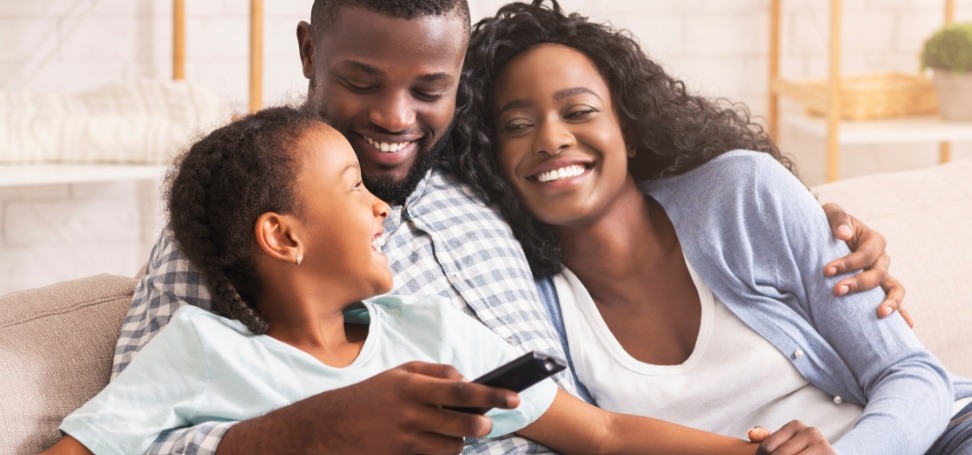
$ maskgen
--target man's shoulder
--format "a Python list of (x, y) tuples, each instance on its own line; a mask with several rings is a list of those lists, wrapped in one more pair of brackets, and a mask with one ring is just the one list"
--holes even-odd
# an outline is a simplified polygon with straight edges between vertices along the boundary
[(445, 170), (438, 168), (434, 168), (423, 190), (408, 202), (407, 210), (412, 219), (421, 223), (423, 228), (441, 232), (448, 230), (452, 236), (472, 231), (479, 232), (485, 230), (496, 231), (499, 236), (513, 238), (508, 225), (496, 208), (488, 205), (478, 196), (473, 188)]
[(483, 209), (490, 210), (472, 187), (448, 171), (439, 167), (433, 168), (425, 192), (421, 195), (428, 199), (441, 200), (448, 200), (452, 202), (461, 204), (481, 207)]

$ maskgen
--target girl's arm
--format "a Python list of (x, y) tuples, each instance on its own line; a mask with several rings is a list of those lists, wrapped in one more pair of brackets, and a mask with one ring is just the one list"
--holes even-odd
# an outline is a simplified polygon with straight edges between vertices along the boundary
[(65, 435), (65, 436), (49, 448), (40, 453), (40, 455), (92, 455), (94, 454), (78, 441), (69, 435)]
[(560, 389), (550, 407), (540, 418), (516, 433), (563, 453), (592, 454), (676, 454), (688, 455), (697, 454), (752, 455), (756, 453), (757, 444), (726, 436), (706, 432), (651, 418), (608, 412), (580, 400)]

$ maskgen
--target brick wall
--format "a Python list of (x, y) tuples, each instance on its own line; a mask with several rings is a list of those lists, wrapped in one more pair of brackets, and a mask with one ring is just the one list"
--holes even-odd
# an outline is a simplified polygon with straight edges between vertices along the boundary
[[(0, 293), (102, 272), (132, 275), (144, 262), (161, 222), (156, 181), (0, 187)], [(94, 88), (113, 81), (170, 77), (171, 11), (169, 2), (146, 0), (0, 0), (0, 89), (30, 89), (65, 93)], [(769, 0), (563, 0), (564, 7), (633, 31), (648, 53), (699, 93), (747, 103), (756, 116), (766, 111)], [(844, 0), (844, 73), (884, 70), (916, 71), (920, 44), (943, 19), (941, 0)], [(248, 2), (241, 0), (187, 2), (188, 27), (187, 78), (211, 86), (235, 111), (246, 108)], [(295, 25), (308, 15), (310, 0), (266, 0), (264, 98), (266, 104), (300, 100), (306, 87), (296, 55)], [(820, 0), (788, 0), (784, 2), (783, 73), (792, 78), (817, 78), (826, 75), (827, 2)], [(936, 163), (935, 145), (857, 146), (844, 148), (842, 176), (926, 166)], [(781, 143), (786, 151), (795, 156), (805, 181), (812, 184), (823, 180), (823, 142), (785, 128)], [(493, 12), (503, 1), (469, 0), (474, 20)], [(972, 20), (972, 0), (956, 0), (958, 20)], [(956, 157), (972, 156), (968, 143), (955, 145)]]

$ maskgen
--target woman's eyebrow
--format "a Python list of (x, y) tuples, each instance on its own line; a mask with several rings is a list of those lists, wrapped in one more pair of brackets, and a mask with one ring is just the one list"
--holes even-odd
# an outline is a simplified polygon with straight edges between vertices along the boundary
[[(572, 87), (556, 91), (553, 95), (553, 100), (561, 100), (573, 96), (581, 94), (589, 94), (599, 99), (601, 99), (599, 95), (590, 89), (583, 87)], [(497, 112), (497, 115), (501, 114), (507, 110), (519, 108), (526, 108), (533, 105), (528, 100), (516, 99), (503, 104)]]
[(527, 108), (533, 105), (532, 103), (526, 100), (522, 99), (514, 99), (502, 105), (497, 112), (497, 116), (508, 110), (512, 109), (523, 108)]
[(581, 94), (589, 94), (601, 99), (594, 91), (584, 87), (573, 87), (556, 91), (553, 96), (553, 100), (560, 100), (569, 97)]

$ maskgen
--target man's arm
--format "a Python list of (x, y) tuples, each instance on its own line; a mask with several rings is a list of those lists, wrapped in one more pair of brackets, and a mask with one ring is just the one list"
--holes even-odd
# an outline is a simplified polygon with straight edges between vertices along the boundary
[(485, 416), (462, 413), (441, 409), (445, 406), (508, 408), (519, 401), (516, 394), (507, 390), (492, 388), (462, 380), (461, 376), (452, 366), (411, 362), (350, 386), (323, 393), (254, 419), (236, 424), (226, 432), (218, 446), (217, 454), (349, 453), (454, 454), (462, 450), (464, 437), (483, 437), (491, 430), (491, 420)]
[(905, 290), (900, 282), (889, 274), (890, 259), (886, 251), (886, 240), (879, 232), (871, 230), (859, 220), (849, 215), (837, 204), (829, 203), (823, 205), (832, 231), (836, 238), (844, 241), (851, 250), (850, 254), (827, 264), (823, 272), (826, 278), (849, 272), (860, 271), (856, 274), (840, 281), (833, 288), (834, 296), (841, 296), (873, 289), (881, 286), (887, 295), (877, 309), (878, 316), (883, 318), (898, 311), (909, 325), (914, 327), (914, 320), (903, 307)]

